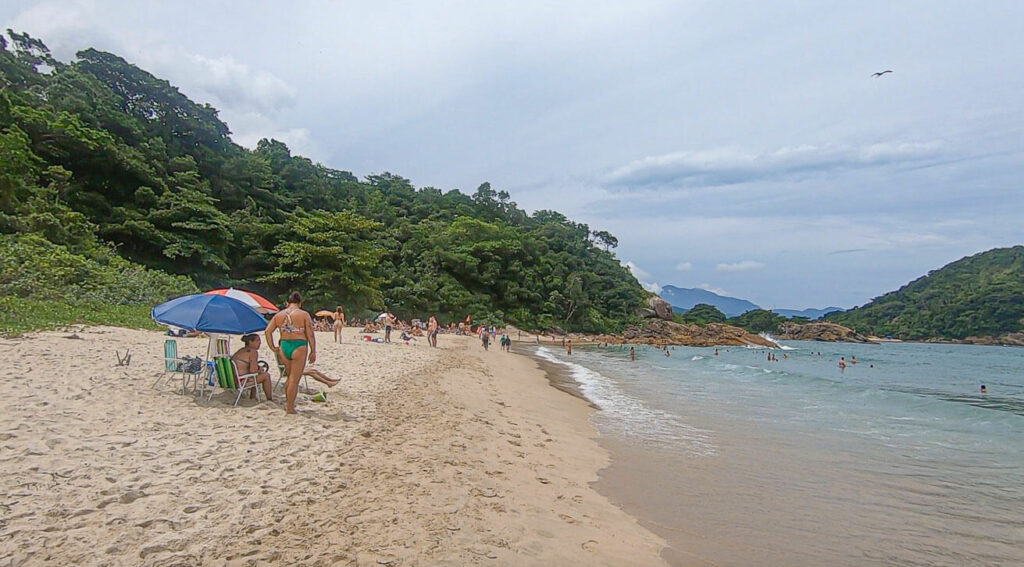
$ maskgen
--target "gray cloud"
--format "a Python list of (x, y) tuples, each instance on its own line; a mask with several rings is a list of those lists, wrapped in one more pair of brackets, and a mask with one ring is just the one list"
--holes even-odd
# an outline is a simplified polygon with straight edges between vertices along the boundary
[(686, 187), (703, 187), (785, 179), (826, 172), (830, 173), (883, 167), (895, 164), (908, 164), (935, 163), (941, 156), (941, 144), (937, 142), (902, 142), (898, 143), (881, 143), (858, 147), (835, 145), (824, 146), (808, 145), (781, 148), (773, 151), (759, 153), (729, 148), (700, 151), (684, 151), (642, 158), (614, 170), (604, 180), (609, 187), (677, 186)]
[(765, 267), (765, 263), (754, 261), (747, 260), (735, 263), (720, 263), (716, 265), (716, 270), (723, 272), (737, 272), (755, 270)]

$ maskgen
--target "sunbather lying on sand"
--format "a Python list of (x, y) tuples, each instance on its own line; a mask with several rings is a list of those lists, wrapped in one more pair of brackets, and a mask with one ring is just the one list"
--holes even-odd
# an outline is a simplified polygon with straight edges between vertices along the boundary
[(341, 380), (337, 379), (332, 379), (316, 369), (306, 367), (302, 374), (311, 377), (329, 387), (335, 386)]

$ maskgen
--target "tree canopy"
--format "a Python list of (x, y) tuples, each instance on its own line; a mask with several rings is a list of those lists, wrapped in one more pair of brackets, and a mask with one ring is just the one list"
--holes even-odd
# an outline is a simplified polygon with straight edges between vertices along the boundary
[[(124, 301), (159, 301), (171, 295), (214, 286), (243, 285), (280, 300), (290, 289), (300, 289), (312, 304), (326, 307), (341, 304), (356, 314), (389, 306), (404, 318), (435, 314), (450, 321), (470, 314), (480, 322), (509, 322), (532, 329), (551, 326), (584, 331), (615, 331), (631, 320), (644, 295), (640, 285), (614, 255), (617, 238), (552, 211), (524, 212), (507, 193), (483, 182), (473, 194), (413, 186), (409, 180), (386, 171), (361, 179), (294, 154), (281, 140), (263, 139), (253, 151), (235, 144), (215, 108), (192, 101), (171, 84), (113, 54), (87, 48), (72, 62), (57, 62), (39, 39), (9, 31), (0, 43), (0, 260), (10, 265), (31, 263), (33, 257), (48, 258), (35, 273), (51, 295), (58, 289), (69, 301), (89, 277), (110, 286), (129, 285), (116, 274), (134, 274), (145, 290), (125, 290)], [(28, 298), (43, 292), (23, 283), (0, 282), (0, 289)]]
[(848, 326), (862, 333), (912, 340), (934, 338), (962, 339), (971, 336), (995, 336), (1024, 330), (1024, 245), (995, 249), (960, 259), (911, 282), (897, 290), (874, 299), (866, 305), (843, 312), (830, 313), (824, 319)]

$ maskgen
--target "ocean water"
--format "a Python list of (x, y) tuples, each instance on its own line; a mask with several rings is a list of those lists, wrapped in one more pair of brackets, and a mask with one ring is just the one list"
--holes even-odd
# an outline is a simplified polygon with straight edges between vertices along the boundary
[[(661, 350), (638, 346), (636, 362), (629, 362), (628, 347), (578, 347), (570, 357), (557, 346), (532, 347), (538, 357), (563, 366), (588, 399), (601, 409), (592, 418), (614, 460), (603, 473), (596, 487), (672, 544), (665, 557), (677, 565), (745, 566), (750, 565), (1024, 565), (1024, 348), (898, 343), (875, 345), (783, 341), (784, 350), (773, 350), (779, 362), (767, 361), (767, 350), (757, 349), (674, 347), (667, 358)], [(840, 372), (838, 357), (858, 360)]]

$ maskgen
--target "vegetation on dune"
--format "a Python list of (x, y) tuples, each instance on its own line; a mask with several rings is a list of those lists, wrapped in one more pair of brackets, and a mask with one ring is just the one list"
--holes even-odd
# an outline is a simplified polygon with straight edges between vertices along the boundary
[(971, 336), (996, 336), (1024, 329), (1024, 245), (1010, 248), (995, 249), (960, 259), (911, 282), (897, 290), (876, 298), (866, 305), (845, 312), (828, 314), (826, 320), (848, 326), (862, 333), (911, 340), (935, 338), (962, 339)]
[(630, 321), (644, 294), (639, 284), (614, 256), (615, 237), (547, 210), (529, 214), (485, 182), (472, 194), (415, 187), (406, 179), (386, 172), (363, 179), (295, 155), (280, 141), (263, 139), (253, 151), (232, 143), (229, 130), (212, 106), (194, 103), (168, 83), (110, 53), (86, 49), (71, 63), (56, 61), (40, 40), (8, 30), (7, 39), (0, 36), (0, 271), (0, 295), (81, 305), (99, 302), (129, 305), (150, 304), (201, 288), (241, 284), (279, 300), (293, 288), (303, 292), (311, 306), (326, 307), (343, 304), (352, 316), (364, 316), (387, 305), (404, 318), (435, 314), (448, 322), (471, 314), (476, 322), (509, 322), (528, 328), (556, 327), (582, 331), (617, 331)]
[(159, 328), (150, 317), (150, 305), (115, 305), (104, 303), (96, 303), (40, 300), (6, 296), (0, 298), (0, 336), (15, 336), (32, 331), (61, 329), (74, 324), (93, 325), (103, 325), (154, 330)]

